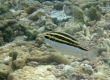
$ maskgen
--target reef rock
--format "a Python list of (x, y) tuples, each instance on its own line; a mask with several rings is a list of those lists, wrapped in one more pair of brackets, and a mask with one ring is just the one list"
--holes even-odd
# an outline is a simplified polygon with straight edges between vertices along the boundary
[(67, 65), (63, 68), (62, 73), (66, 78), (67, 78), (71, 80), (72, 79), (74, 75), (74, 71), (73, 67), (72, 67), (68, 65)]
[(51, 16), (52, 19), (57, 19), (59, 21), (67, 20), (67, 19), (71, 18), (71, 16), (67, 16), (64, 12), (65, 11), (52, 11), (50, 16)]
[(28, 18), (31, 20), (37, 20), (43, 16), (45, 15), (45, 11), (41, 9), (40, 9), (36, 11), (31, 14), (30, 14)]
[(50, 65), (45, 65), (47, 66), (42, 66), (34, 67), (26, 66), (22, 69), (17, 70), (12, 73), (8, 76), (8, 80), (60, 80), (54, 76), (52, 72), (48, 71), (48, 69), (54, 68), (54, 67)]
[(56, 28), (57, 26), (57, 25), (53, 23), (51, 19), (47, 19), (46, 23), (44, 24), (47, 26), (45, 26), (47, 30), (52, 30)]
[(74, 20), (77, 22), (82, 22), (83, 24), (84, 20), (84, 13), (82, 9), (78, 7), (74, 7)]
[(14, 51), (13, 51), (9, 53), (12, 58), (13, 62), (13, 65), (14, 69), (19, 68), (20, 68), (24, 67), (25, 63), (26, 65), (27, 57), (30, 55), (26, 52), (21, 51), (23, 50), (16, 50)]
[(77, 23), (72, 22), (72, 20), (70, 21), (65, 23), (64, 28), (64, 32), (68, 33), (72, 35), (81, 30), (82, 30), (82, 26), (81, 28), (80, 24), (75, 24)]
[(0, 64), (0, 78), (1, 80), (6, 78), (12, 69), (10, 68), (12, 67), (4, 64)]
[(100, 20), (101, 18), (101, 13), (95, 8), (97, 7), (92, 7), (94, 6), (90, 7), (90, 9), (88, 11), (88, 17), (89, 17), (91, 21), (96, 20)]

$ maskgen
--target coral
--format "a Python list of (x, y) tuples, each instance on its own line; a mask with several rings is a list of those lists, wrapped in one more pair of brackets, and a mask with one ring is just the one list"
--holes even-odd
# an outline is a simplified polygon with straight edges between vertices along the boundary
[[(23, 33), (27, 36), (27, 40), (31, 40), (36, 38), (37, 33), (36, 26), (32, 25), (29, 24), (32, 24), (32, 21), (25, 18), (23, 18), (19, 21), (20, 26), (21, 24), (21, 29), (21, 33)], [(18, 28), (19, 31), (19, 29), (18, 27), (20, 27), (19, 24), (17, 28), (16, 26), (15, 29), (17, 29)]]
[(95, 25), (96, 24), (96, 20), (92, 20), (94, 21), (87, 21), (86, 25), (91, 26)]
[(42, 46), (40, 45), (42, 44), (44, 40), (44, 36), (42, 34), (38, 34), (36, 38), (35, 42), (38, 46)]
[(64, 3), (59, 1), (54, 4), (54, 8), (57, 10), (62, 10), (63, 8)]
[(110, 71), (109, 73), (110, 69), (109, 66), (106, 65), (106, 66), (103, 64), (96, 66), (96, 70), (98, 70), (98, 72), (95, 72), (93, 75), (94, 80), (95, 79), (99, 79), (106, 80), (110, 78), (109, 75)]
[(7, 0), (0, 0), (0, 3), (3, 3)]
[(17, 49), (14, 50), (9, 53), (10, 55), (11, 58), (12, 56), (13, 69), (16, 69), (24, 67), (26, 63), (27, 59), (27, 57), (30, 55), (26, 52), (21, 51), (23, 50), (15, 50)]
[(43, 63), (46, 63), (54, 61), (58, 63), (69, 64), (71, 63), (71, 61), (63, 55), (62, 54), (54, 53), (50, 53), (52, 54), (40, 57), (30, 57), (29, 56), (28, 61), (35, 61)]
[[(90, 80), (94, 79), (88, 76), (93, 74), (94, 70), (93, 69), (90, 65), (77, 62), (72, 62), (71, 65), (65, 65), (63, 69), (62, 70), (58, 70), (57, 72), (57, 70), (53, 72), (55, 75), (61, 77), (59, 76), (64, 76), (68, 79), (71, 80), (75, 80), (86, 79), (90, 79)], [(83, 64), (83, 65), (82, 66), (82, 64)], [(83, 66), (84, 65), (86, 66)], [(92, 74), (91, 74), (91, 73), (92, 73)]]
[(66, 64), (70, 64), (71, 62), (68, 58), (61, 54), (55, 53), (54, 52), (51, 56), (53, 61), (60, 63)]
[(106, 20), (110, 20), (110, 14), (108, 12), (106, 15), (105, 13), (105, 18)]
[(74, 20), (77, 22), (82, 22), (83, 24), (84, 20), (84, 13), (82, 9), (78, 7), (74, 7)]
[[(110, 78), (110, 29), (110, 23), (109, 25), (110, 19), (110, 1), (108, 0), (102, 0), (98, 1), (94, 0), (0, 0), (0, 79), (5, 80), (59, 80), (99, 80), (109, 80)], [(93, 65), (90, 61), (86, 59), (80, 60), (74, 57), (75, 56), (65, 55), (67, 56), (57, 53), (53, 48), (49, 46), (49, 44), (44, 43), (44, 33), (49, 31), (52, 31), (65, 32), (70, 34), (76, 38), (82, 46), (89, 48), (87, 49), (98, 48), (99, 50), (99, 56), (96, 57), (98, 61), (97, 64)], [(56, 71), (56, 74), (51, 73), (55, 67)], [(10, 73), (12, 67), (13, 71)], [(7, 74), (4, 74), (6, 70)], [(86, 44), (82, 43), (87, 43), (87, 46)]]
[(1, 15), (5, 18), (2, 19), (6, 18), (4, 19), (10, 19), (14, 18), (11, 12), (7, 12)]
[(11, 71), (12, 69), (10, 68), (12, 67), (4, 64), (0, 64), (0, 79), (6, 79), (6, 78)]
[(92, 6), (93, 7), (90, 7), (89, 11), (88, 9), (88, 14), (87, 14), (91, 21), (96, 20), (100, 20), (101, 18), (101, 13), (99, 11), (98, 12), (96, 8)]
[(93, 77), (96, 79), (101, 79), (106, 80), (105, 76), (106, 77), (102, 72), (96, 72), (98, 73), (94, 73)]
[[(12, 39), (14, 35), (14, 31), (13, 31), (13, 28), (9, 26), (13, 24), (16, 23), (16, 20), (15, 19), (6, 19), (6, 20), (0, 20), (0, 29), (1, 29), (0, 36), (1, 37), (1, 45), (4, 44), (4, 42), (9, 42), (12, 41)], [(3, 43), (2, 43), (3, 42)]]
[(53, 4), (53, 8), (57, 10), (65, 10), (63, 8), (65, 4), (66, 6), (72, 4), (68, 1), (63, 1), (63, 2), (61, 0), (57, 1)]
[(78, 68), (80, 66), (80, 62), (74, 61), (76, 62), (72, 62), (70, 65), (75, 68)]
[(82, 30), (82, 26), (81, 28), (80, 23), (78, 24), (71, 21), (73, 20), (70, 21), (65, 23), (63, 31), (72, 35), (73, 35), (77, 32), (81, 30)]
[(9, 23), (7, 24), (12, 24), (17, 22), (17, 20), (15, 19), (6, 19), (5, 22)]
[(40, 20), (39, 18), (35, 24), (36, 25), (40, 27), (44, 26), (44, 25), (46, 21), (46, 17), (44, 16), (40, 18)]
[(109, 53), (110, 55), (109, 48), (107, 48), (107, 50), (103, 52), (102, 52), (101, 56), (103, 61), (108, 64), (109, 67), (110, 65), (110, 57)]
[(0, 29), (4, 28), (8, 23), (6, 21), (2, 20), (0, 20)]
[(34, 51), (31, 51), (30, 55), (32, 56), (29, 56), (34, 58), (37, 57), (48, 56), (46, 55), (45, 54), (45, 53), (39, 50), (33, 50)]
[(0, 14), (3, 13), (5, 13), (9, 11), (9, 7), (5, 4), (1, 4), (0, 2)]
[(76, 62), (72, 62), (71, 65), (72, 67), (76, 68), (77, 71), (76, 72), (80, 73), (78, 72), (85, 74), (89, 75), (87, 74), (91, 75), (94, 74), (94, 70), (95, 71), (93, 67), (91, 65), (82, 63)]
[(108, 22), (104, 22), (106, 23), (99, 24), (99, 27), (106, 29), (104, 30), (110, 29), (109, 25), (110, 27), (110, 23)]
[(94, 69), (92, 68), (93, 67), (87, 64), (81, 64), (80, 66), (80, 70), (82, 73), (86, 73), (90, 75), (94, 73)]
[(3, 37), (0, 37), (0, 45), (4, 45), (4, 42)]
[(33, 13), (36, 9), (34, 6), (30, 6), (23, 11), (29, 14)]
[(27, 40), (30, 40), (35, 39), (37, 34), (35, 29), (33, 28), (28, 28), (25, 32), (28, 37)]
[(68, 65), (67, 65), (62, 69), (61, 74), (65, 76), (67, 79), (72, 80), (73, 77), (75, 73), (74, 72), (74, 68)]
[(23, 10), (19, 10), (15, 11), (14, 9), (10, 9), (10, 12), (14, 13), (12, 15), (15, 17), (19, 16), (20, 14), (24, 12)]
[(46, 5), (50, 6), (53, 5), (53, 2), (49, 1), (42, 2), (44, 3), (42, 4)]
[(63, 8), (65, 14), (68, 15), (72, 14), (72, 10), (73, 10), (70, 6), (66, 5), (64, 5)]
[[(8, 79), (6, 80), (31, 80), (29, 79), (34, 80), (59, 80), (59, 78), (56, 78), (51, 71), (49, 71), (47, 70), (55, 67), (51, 65), (44, 65), (46, 66), (42, 65), (42, 66), (34, 67), (26, 66), (21, 69), (15, 71), (9, 74)], [(28, 75), (28, 76), (27, 77), (27, 75)]]
[[(26, 0), (20, 1), (16, 0), (18, 1), (14, 1), (14, 3), (16, 7), (17, 10), (23, 10), (29, 7), (29, 6), (33, 6), (37, 8), (35, 9), (40, 9), (38, 8), (43, 6), (42, 5), (40, 2), (33, 0)], [(21, 7), (21, 5), (22, 5), (22, 6)]]
[(29, 15), (26, 13), (21, 13), (21, 15), (16, 19), (21, 19), (27, 17)]
[(57, 25), (53, 23), (51, 19), (47, 19), (45, 23), (45, 28), (48, 30), (54, 30), (57, 26)]
[(67, 16), (64, 12), (65, 11), (52, 11), (50, 16), (52, 17), (50, 18), (57, 19), (59, 21), (61, 21), (69, 19), (71, 16)]
[(44, 27), (40, 27), (37, 31), (38, 35), (40, 33), (43, 33), (45, 31), (45, 27), (43, 26)]
[[(8, 56), (4, 56), (6, 57), (4, 59), (0, 59), (0, 64), (5, 64), (11, 67), (12, 67), (12, 58)], [(2, 53), (5, 54), (7, 53)], [(1, 55), (0, 54), (0, 56), (1, 56)]]
[(90, 31), (89, 28), (85, 28), (85, 33), (87, 38), (88, 37), (89, 39), (90, 35)]
[(97, 40), (97, 45), (101, 47), (105, 46), (107, 48), (108, 45), (110, 45), (110, 41), (108, 39), (100, 38), (101, 39)]
[[(21, 18), (18, 23), (20, 25), (21, 25), (24, 30), (24, 31), (29, 29), (30, 28), (32, 27), (29, 27), (32, 22), (32, 21), (29, 20), (25, 18)], [(20, 27), (19, 25), (18, 27)], [(17, 28), (17, 27), (16, 26), (16, 28)]]
[(38, 10), (29, 15), (28, 18), (31, 20), (37, 20), (43, 16), (45, 15), (45, 11), (41, 9)]
[(4, 31), (3, 36), (4, 41), (9, 42), (11, 40), (12, 42), (12, 38), (14, 34), (14, 33), (13, 29), (11, 27), (7, 27)]
[(86, 8), (90, 8), (91, 6), (95, 6), (99, 4), (101, 2), (99, 1), (95, 2), (91, 2), (82, 4), (79, 6), (84, 10)]

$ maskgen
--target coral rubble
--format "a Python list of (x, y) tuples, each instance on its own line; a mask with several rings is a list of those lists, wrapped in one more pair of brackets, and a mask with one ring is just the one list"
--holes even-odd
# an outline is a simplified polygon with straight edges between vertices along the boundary
[[(0, 0), (0, 80), (109, 80), (110, 78), (110, 22), (110, 1), (108, 0)], [(82, 59), (66, 54), (65, 55), (59, 52), (58, 52), (54, 49), (47, 43), (45, 43), (44, 34), (47, 32), (55, 32), (53, 31), (60, 32), (64, 32), (70, 34), (79, 41), (80, 44), (89, 50), (96, 48), (100, 51), (97, 52), (99, 53), (95, 60), (97, 60), (95, 64), (90, 61), (84, 56), (84, 58)]]

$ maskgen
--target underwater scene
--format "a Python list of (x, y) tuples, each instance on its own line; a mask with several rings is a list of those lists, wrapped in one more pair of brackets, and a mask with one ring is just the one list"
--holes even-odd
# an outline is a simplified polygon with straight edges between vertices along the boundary
[(0, 80), (110, 80), (110, 0), (0, 0)]

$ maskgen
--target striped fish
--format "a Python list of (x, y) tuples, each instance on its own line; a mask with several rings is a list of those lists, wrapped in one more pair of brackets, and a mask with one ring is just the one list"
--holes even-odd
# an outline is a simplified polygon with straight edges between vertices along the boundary
[(98, 53), (98, 50), (96, 49), (92, 50), (88, 50), (82, 46), (80, 44), (75, 38), (72, 38), (74, 37), (66, 33), (58, 32), (49, 32), (51, 33), (47, 33), (43, 36), (45, 37), (45, 42), (49, 43), (50, 45), (51, 46), (59, 52), (63, 53), (64, 54), (72, 55), (76, 57), (81, 58), (81, 59), (85, 56), (90, 60), (93, 62), (95, 62), (96, 59), (95, 59)]

